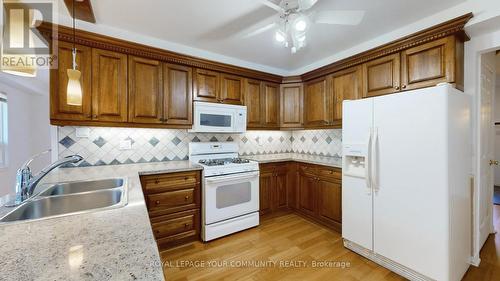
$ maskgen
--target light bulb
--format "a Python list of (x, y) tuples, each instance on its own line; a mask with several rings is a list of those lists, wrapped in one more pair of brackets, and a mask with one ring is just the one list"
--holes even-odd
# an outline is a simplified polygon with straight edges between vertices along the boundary
[(275, 37), (276, 41), (280, 42), (284, 42), (285, 40), (285, 36), (281, 33), (283, 32), (277, 31), (276, 32)]
[(67, 69), (68, 80), (67, 91), (67, 105), (81, 106), (82, 104), (82, 90), (80, 81), (81, 73), (81, 72), (75, 69)]
[(297, 49), (295, 46), (291, 48), (291, 52), (292, 54), (296, 53)]
[(307, 26), (307, 24), (305, 20), (304, 19), (300, 19), (298, 20), (297, 20), (295, 24), (295, 28), (296, 30), (301, 32), (306, 30)]

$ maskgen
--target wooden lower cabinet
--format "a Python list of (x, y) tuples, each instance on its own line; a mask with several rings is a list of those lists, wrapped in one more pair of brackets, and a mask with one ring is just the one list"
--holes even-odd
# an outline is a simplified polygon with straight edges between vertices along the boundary
[(341, 232), (341, 226), (342, 216), (341, 211), (342, 207), (341, 198), (341, 170), (337, 168), (299, 163), (297, 171), (298, 185), (298, 191), (297, 198), (298, 206), (297, 211), (311, 218), (336, 230)]
[(154, 175), (141, 176), (141, 183), (147, 206), (153, 233), (160, 251), (188, 242), (199, 240), (201, 223), (200, 218), (200, 205), (201, 193), (200, 182), (201, 174), (198, 170), (197, 171), (182, 172)]
[(261, 164), (260, 167), (259, 200), (260, 204), (260, 214), (263, 215), (268, 214), (288, 208), (288, 192), (287, 192), (289, 184), (288, 175), (288, 163), (283, 163)]

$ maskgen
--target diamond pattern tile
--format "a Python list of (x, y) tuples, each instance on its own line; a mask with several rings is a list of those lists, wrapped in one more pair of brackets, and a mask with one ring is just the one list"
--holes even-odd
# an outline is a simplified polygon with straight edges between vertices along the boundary
[[(78, 153), (86, 159), (78, 165), (86, 166), (156, 162), (188, 159), (188, 142), (227, 141), (238, 143), (240, 155), (254, 155), (292, 152), (309, 154), (341, 157), (342, 134), (340, 130), (309, 130), (287, 131), (248, 131), (243, 134), (223, 134), (191, 133), (184, 129), (147, 129), (125, 128), (100, 128), (90, 127), (90, 134), (88, 138), (77, 138), (75, 126), (58, 127), (59, 156), (62, 157)], [(130, 140), (133, 148), (129, 150), (120, 150), (120, 143), (124, 140)]]

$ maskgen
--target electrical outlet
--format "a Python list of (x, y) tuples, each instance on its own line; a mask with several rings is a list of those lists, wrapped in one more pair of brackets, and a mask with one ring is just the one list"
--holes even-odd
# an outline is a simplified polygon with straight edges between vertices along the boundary
[(132, 149), (132, 144), (131, 140), (124, 140), (120, 141), (119, 149), (122, 150), (128, 150)]

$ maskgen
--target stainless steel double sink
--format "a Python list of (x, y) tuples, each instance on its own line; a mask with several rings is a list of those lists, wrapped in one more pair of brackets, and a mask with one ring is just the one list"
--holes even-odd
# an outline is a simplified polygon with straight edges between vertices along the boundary
[(98, 211), (122, 207), (127, 204), (127, 181), (123, 178), (108, 179), (89, 181), (77, 181), (53, 184), (25, 202), (1, 218), (0, 222), (11, 222), (64, 216), (74, 214)]

